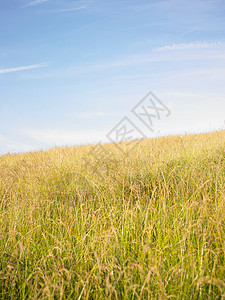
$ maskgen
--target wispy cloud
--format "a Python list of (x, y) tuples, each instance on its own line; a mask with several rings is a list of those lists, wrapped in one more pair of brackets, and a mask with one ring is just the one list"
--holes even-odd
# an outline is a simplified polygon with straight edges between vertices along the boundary
[(101, 111), (85, 111), (83, 112), (77, 112), (71, 113), (68, 115), (78, 118), (82, 118), (86, 119), (98, 117), (104, 117), (112, 115), (113, 114)]
[[(60, 3), (65, 5), (65, 6), (60, 8), (57, 4), (58, 3), (53, 3), (53, 8), (44, 12), (51, 13), (59, 13), (70, 12), (87, 9), (86, 5), (83, 4), (86, 4), (82, 1), (78, 1), (76, 2), (77, 6), (66, 6), (66, 2), (62, 1), (64, 2)], [(26, 3), (23, 7), (27, 7), (40, 5), (46, 3), (46, 2), (50, 2), (50, 0), (34, 0)], [(54, 9), (54, 6), (58, 8), (56, 9)]]
[[(147, 53), (140, 53), (136, 55), (128, 56), (109, 61), (105, 61), (94, 64), (87, 64), (71, 65), (71, 66), (56, 70), (52, 70), (43, 74), (22, 74), (19, 79), (25, 80), (28, 79), (44, 79), (53, 78), (57, 79), (62, 78), (70, 78), (81, 75), (81, 74), (101, 72), (106, 71), (112, 69), (129, 68), (129, 67), (145, 65), (153, 63), (183, 62), (193, 61), (197, 61), (201, 62), (206, 61), (210, 61), (214, 60), (215, 63), (220, 63), (225, 61), (225, 55), (224, 50), (221, 46), (221, 49), (205, 49), (205, 51), (197, 51), (191, 54), (186, 51), (177, 51), (179, 52), (171, 51), (154, 51)], [(200, 70), (199, 69), (194, 72), (206, 72), (206, 70)], [(149, 70), (146, 74), (147, 79), (150, 75)], [(209, 72), (212, 73), (212, 69), (209, 69)], [(141, 77), (145, 77), (145, 75)]]
[(195, 41), (197, 42), (184, 43), (174, 44), (168, 45), (161, 47), (156, 48), (155, 51), (169, 51), (178, 50), (195, 49), (200, 49), (213, 48), (223, 46), (225, 46), (225, 42), (223, 41), (214, 41), (210, 42), (206, 41)]
[(24, 129), (26, 130), (21, 130), (20, 133), (24, 136), (31, 138), (36, 141), (40, 142), (46, 146), (51, 147), (55, 145), (72, 145), (81, 144), (96, 143), (100, 140), (104, 140), (107, 132), (106, 130), (93, 129), (79, 130), (54, 129)]
[(0, 74), (2, 74), (14, 72), (24, 71), (26, 70), (35, 69), (39, 68), (46, 67), (50, 64), (48, 63), (42, 63), (38, 64), (31, 65), (25, 66), (23, 66), (11, 68), (0, 69)]
[(6, 136), (0, 135), (0, 156), (5, 154), (8, 153), (12, 153), (25, 152), (34, 150), (34, 146), (33, 148), (32, 145), (26, 144), (24, 144), (15, 140), (15, 139), (4, 137)]
[(78, 7), (64, 8), (55, 10), (47, 11), (50, 13), (58, 13), (71, 12), (81, 10), (87, 9), (87, 7), (85, 6), (82, 6)]
[(33, 6), (41, 4), (50, 1), (48, 0), (35, 0), (30, 2), (26, 4), (24, 5), (26, 6)]
[(162, 52), (163, 53), (152, 52), (140, 54), (124, 57), (124, 58), (99, 64), (90, 65), (86, 66), (82, 66), (76, 70), (73, 74), (77, 74), (90, 72), (103, 71), (114, 68), (127, 67), (144, 64), (155, 62), (160, 62), (158, 63), (173, 61), (173, 62), (178, 61), (194, 61), (198, 60), (201, 61), (205, 61), (214, 59), (218, 61), (219, 60), (225, 59), (225, 55), (223, 49), (218, 51), (214, 51), (214, 48), (211, 52), (198, 53), (194, 53), (190, 54), (185, 52), (177, 53), (171, 52), (170, 54)]

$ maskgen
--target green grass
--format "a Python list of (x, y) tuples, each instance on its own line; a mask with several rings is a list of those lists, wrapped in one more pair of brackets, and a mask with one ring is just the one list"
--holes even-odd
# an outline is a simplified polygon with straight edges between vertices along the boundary
[[(112, 144), (105, 145), (107, 151), (113, 152), (114, 157), (107, 159), (102, 158), (92, 159), (91, 163), (85, 161), (90, 158), (89, 152), (92, 146), (84, 146), (14, 155), (5, 155), (0, 158), (0, 299), (225, 299), (225, 131), (206, 134), (178, 136), (146, 140), (142, 140), (130, 154), (125, 156)], [(126, 151), (129, 146), (125, 143), (120, 145)]]

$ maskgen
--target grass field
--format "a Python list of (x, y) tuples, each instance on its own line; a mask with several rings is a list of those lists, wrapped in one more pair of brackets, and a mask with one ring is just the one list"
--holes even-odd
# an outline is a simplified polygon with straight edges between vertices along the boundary
[[(0, 158), (0, 299), (225, 299), (225, 131), (214, 132), (214, 133), (168, 137), (142, 140), (130, 154), (124, 155), (112, 144), (105, 145), (105, 149), (114, 153), (108, 158), (99, 156), (95, 158), (90, 156), (91, 145), (14, 155), (5, 155)], [(125, 143), (120, 145), (125, 151), (130, 147)]]

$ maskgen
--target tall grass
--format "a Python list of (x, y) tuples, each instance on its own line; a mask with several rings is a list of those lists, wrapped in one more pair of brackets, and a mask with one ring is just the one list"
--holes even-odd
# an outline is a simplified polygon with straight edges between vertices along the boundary
[[(0, 158), (0, 299), (201, 299), (225, 299), (225, 291), (225, 131), (206, 134), (178, 136), (146, 140), (142, 140), (129, 155), (125, 156), (112, 144), (105, 145), (107, 151), (113, 152), (114, 156), (108, 160), (98, 157), (88, 162), (91, 146), (63, 148), (17, 155), (5, 155)], [(120, 145), (125, 151), (129, 145), (125, 143)]]

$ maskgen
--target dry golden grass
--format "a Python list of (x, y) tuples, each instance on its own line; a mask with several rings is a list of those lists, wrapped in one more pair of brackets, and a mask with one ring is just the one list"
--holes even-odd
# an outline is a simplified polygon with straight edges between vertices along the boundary
[[(5, 155), (0, 158), (0, 299), (166, 299), (170, 298), (183, 299), (225, 299), (225, 293), (225, 163), (225, 131), (205, 134), (178, 136), (144, 140), (128, 155), (123, 155), (112, 143), (104, 146), (114, 155), (107, 159), (103, 157), (90, 158), (91, 145), (14, 155)], [(126, 151), (129, 146), (125, 143), (120, 146)]]

